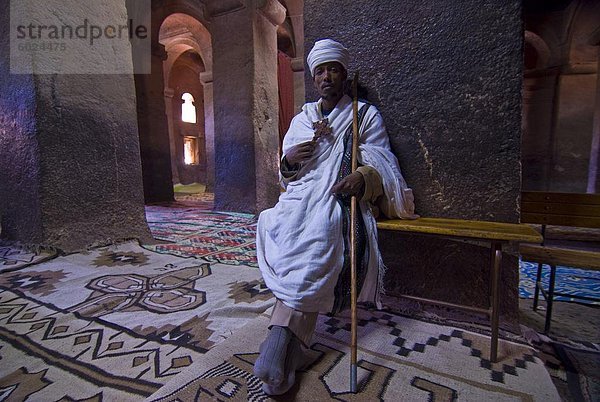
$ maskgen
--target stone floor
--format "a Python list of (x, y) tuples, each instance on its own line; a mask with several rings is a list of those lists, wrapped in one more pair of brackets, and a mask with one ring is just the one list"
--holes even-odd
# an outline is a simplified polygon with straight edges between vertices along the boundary
[[(572, 340), (585, 341), (600, 343), (600, 306), (593, 306), (581, 303), (565, 302), (555, 302), (554, 304), (550, 331), (548, 335), (554, 338), (567, 338)], [(548, 226), (546, 230), (546, 242), (556, 246), (574, 248), (591, 251), (600, 251), (600, 229), (553, 226)], [(532, 309), (533, 299), (519, 299), (520, 311), (520, 324), (543, 333), (545, 318), (545, 301), (540, 302), (541, 309), (535, 312)]]
[[(551, 326), (549, 335), (554, 338), (560, 337), (580, 341), (585, 341), (597, 343), (600, 342), (600, 308), (583, 304), (568, 302), (554, 302)], [(535, 313), (532, 309), (533, 299), (519, 299), (520, 315), (520, 324), (539, 332), (543, 332), (545, 319), (545, 303), (541, 301), (540, 305), (543, 309), (539, 308)]]
[[(566, 338), (573, 341), (582, 341), (596, 343), (600, 343), (600, 307), (568, 302), (555, 302), (550, 332), (548, 335), (554, 339), (562, 339)], [(419, 319), (452, 325), (483, 333), (489, 333), (489, 318), (481, 314), (475, 314), (456, 309), (442, 307), (432, 304), (424, 304), (389, 296), (384, 296), (383, 301), (384, 305), (395, 312)], [(531, 330), (543, 335), (545, 316), (545, 302), (541, 301), (536, 312), (532, 310), (533, 299), (519, 299), (519, 321), (512, 323), (505, 320), (501, 321), (501, 336), (507, 339), (519, 340), (523, 341), (529, 337)]]

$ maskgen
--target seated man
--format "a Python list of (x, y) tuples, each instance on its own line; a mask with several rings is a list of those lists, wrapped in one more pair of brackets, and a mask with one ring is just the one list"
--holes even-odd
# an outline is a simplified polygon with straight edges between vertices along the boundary
[(255, 375), (264, 381), (263, 391), (272, 395), (285, 393), (295, 382), (295, 371), (302, 367), (305, 359), (302, 347), (308, 347), (315, 327), (318, 313), (335, 313), (348, 306), (350, 291), (350, 264), (349, 247), (350, 197), (355, 194), (359, 199), (357, 214), (357, 269), (359, 300), (372, 302), (379, 306), (384, 267), (378, 247), (374, 212), (376, 205), (387, 217), (415, 218), (413, 197), (400, 173), (398, 161), (390, 149), (389, 140), (381, 116), (375, 107), (365, 103), (359, 102), (359, 169), (351, 174), (352, 124), (352, 99), (344, 94), (349, 54), (344, 45), (329, 39), (316, 42), (307, 59), (316, 89), (321, 97), (318, 102), (307, 103), (293, 120), (284, 141), (280, 175), (285, 191), (274, 208), (263, 211), (258, 219), (257, 238), (257, 257), (264, 280), (277, 298), (269, 325), (270, 331), (260, 348), (260, 355), (254, 366)]

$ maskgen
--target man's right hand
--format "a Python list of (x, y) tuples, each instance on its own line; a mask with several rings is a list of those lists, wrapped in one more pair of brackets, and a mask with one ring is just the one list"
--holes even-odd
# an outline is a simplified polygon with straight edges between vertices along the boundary
[(288, 152), (286, 153), (285, 158), (288, 164), (292, 166), (303, 163), (312, 157), (314, 150), (316, 146), (316, 142), (312, 141), (308, 141), (296, 145), (290, 148)]

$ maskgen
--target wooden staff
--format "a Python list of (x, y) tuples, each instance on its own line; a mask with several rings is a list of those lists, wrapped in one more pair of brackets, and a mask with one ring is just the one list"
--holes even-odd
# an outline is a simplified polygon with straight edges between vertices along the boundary
[[(356, 196), (351, 196), (351, 203), (350, 246), (351, 260), (351, 371), (350, 375), (351, 393), (357, 393), (357, 255), (356, 235), (357, 211), (357, 203)], [(358, 79), (358, 72), (356, 72), (352, 83), (353, 107), (353, 136), (351, 162), (352, 174), (357, 170), (357, 163), (359, 135), (358, 118), (358, 97), (357, 93)]]

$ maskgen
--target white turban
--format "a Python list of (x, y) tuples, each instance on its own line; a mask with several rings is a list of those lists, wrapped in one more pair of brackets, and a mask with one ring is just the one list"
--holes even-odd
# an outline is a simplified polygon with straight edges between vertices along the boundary
[(325, 39), (315, 42), (314, 46), (308, 55), (307, 59), (307, 63), (310, 69), (311, 74), (314, 78), (314, 71), (316, 67), (327, 62), (339, 62), (347, 71), (349, 59), (349, 54), (348, 49), (341, 44), (331, 39)]

